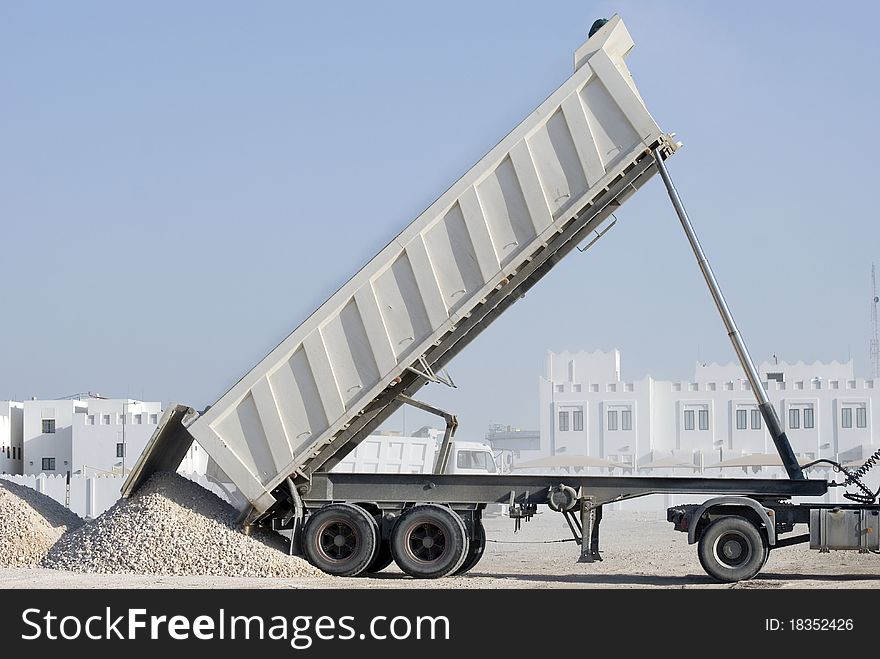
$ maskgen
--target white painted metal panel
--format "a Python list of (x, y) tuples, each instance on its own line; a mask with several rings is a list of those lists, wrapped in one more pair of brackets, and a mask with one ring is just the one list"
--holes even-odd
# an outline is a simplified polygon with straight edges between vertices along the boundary
[(188, 430), (261, 513), (272, 503), (271, 490), (308, 462), (429, 349), (438, 344), (498, 286), (520, 268), (650, 147), (668, 141), (645, 107), (623, 60), (633, 43), (623, 23), (615, 16), (576, 52), (576, 72), (542, 104), (205, 413)]
[(338, 473), (430, 473), (433, 467), (436, 447), (434, 440), (429, 438), (405, 437), (396, 437), (372, 435), (360, 443), (357, 448), (331, 470)]

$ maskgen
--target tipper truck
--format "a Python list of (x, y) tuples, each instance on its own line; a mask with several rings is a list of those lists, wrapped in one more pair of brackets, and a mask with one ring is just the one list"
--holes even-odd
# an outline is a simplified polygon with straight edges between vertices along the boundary
[[(604, 504), (656, 493), (714, 495), (703, 502), (669, 509), (668, 519), (697, 546), (700, 562), (710, 575), (727, 582), (757, 575), (772, 549), (807, 541), (816, 549), (880, 550), (880, 506), (860, 478), (871, 464), (855, 471), (834, 464), (846, 477), (841, 483), (804, 477), (664, 164), (681, 147), (649, 114), (624, 60), (634, 44), (623, 22), (617, 15), (600, 26), (574, 54), (574, 74), (216, 402), (200, 413), (185, 405), (170, 405), (121, 492), (128, 497), (156, 470), (173, 470), (195, 439), (249, 503), (243, 522), (267, 526), (289, 535), (292, 549), (329, 574), (348, 576), (379, 571), (394, 562), (409, 576), (428, 579), (466, 572), (478, 563), (487, 542), (481, 519), (487, 505), (502, 503), (517, 526), (544, 505), (564, 515), (585, 564), (599, 559), (599, 530)], [(449, 448), (457, 426), (456, 416), (412, 397), (428, 383), (455, 386), (443, 367), (570, 252), (589, 248), (612, 227), (622, 204), (659, 172), (789, 476), (785, 479), (651, 477), (448, 473)], [(447, 427), (431, 474), (337, 473), (335, 467), (403, 404), (442, 416)], [(850, 505), (823, 503), (821, 497), (835, 486), (856, 486)], [(797, 523), (808, 523), (810, 534), (789, 536)], [(816, 503), (794, 504), (791, 497), (812, 498)]]

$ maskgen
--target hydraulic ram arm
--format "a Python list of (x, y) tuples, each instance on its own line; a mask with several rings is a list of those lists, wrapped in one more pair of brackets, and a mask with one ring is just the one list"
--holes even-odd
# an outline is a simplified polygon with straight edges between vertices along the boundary
[(653, 154), (666, 189), (696, 258), (705, 280), (724, 323), (737, 356), (744, 370), (755, 396), (760, 410), (789, 478), (796, 480), (806, 479), (795, 456), (789, 441), (781, 426), (775, 410), (769, 399), (754, 363), (740, 334), (710, 265), (666, 167), (662, 154), (659, 149), (655, 149)]

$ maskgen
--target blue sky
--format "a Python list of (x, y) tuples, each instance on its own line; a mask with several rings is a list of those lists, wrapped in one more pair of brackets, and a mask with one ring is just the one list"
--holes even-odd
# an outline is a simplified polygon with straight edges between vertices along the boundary
[[(571, 72), (573, 54), (595, 18), (620, 12), (637, 43), (627, 62), (654, 117), (686, 144), (669, 166), (755, 358), (854, 360), (858, 374), (868, 375), (870, 266), (880, 258), (873, 137), (878, 115), (879, 10), (877, 3), (828, 3), (575, 2), (549, 0), (539, 3), (481, 2), (408, 3), (56, 2), (0, 4), (0, 217), (4, 292), (0, 328), (0, 398), (53, 397), (91, 389), (109, 395), (210, 404), (560, 84)], [(730, 361), (734, 356), (658, 179), (618, 212), (619, 224), (588, 254), (571, 256), (453, 362), (450, 369), (460, 389), (426, 388), (422, 397), (460, 413), (462, 435), (480, 437), (490, 421), (537, 427), (537, 382), (546, 349), (622, 349), (624, 377), (689, 378), (695, 361)]]

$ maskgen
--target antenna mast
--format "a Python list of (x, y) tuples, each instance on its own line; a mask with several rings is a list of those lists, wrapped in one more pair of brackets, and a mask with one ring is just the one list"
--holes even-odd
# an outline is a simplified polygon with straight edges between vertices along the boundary
[(878, 302), (880, 302), (880, 297), (878, 297), (874, 264), (872, 262), (872, 296), (871, 311), (872, 331), (870, 343), (870, 357), (872, 373), (872, 378), (876, 379), (880, 377), (880, 327), (878, 327)]

